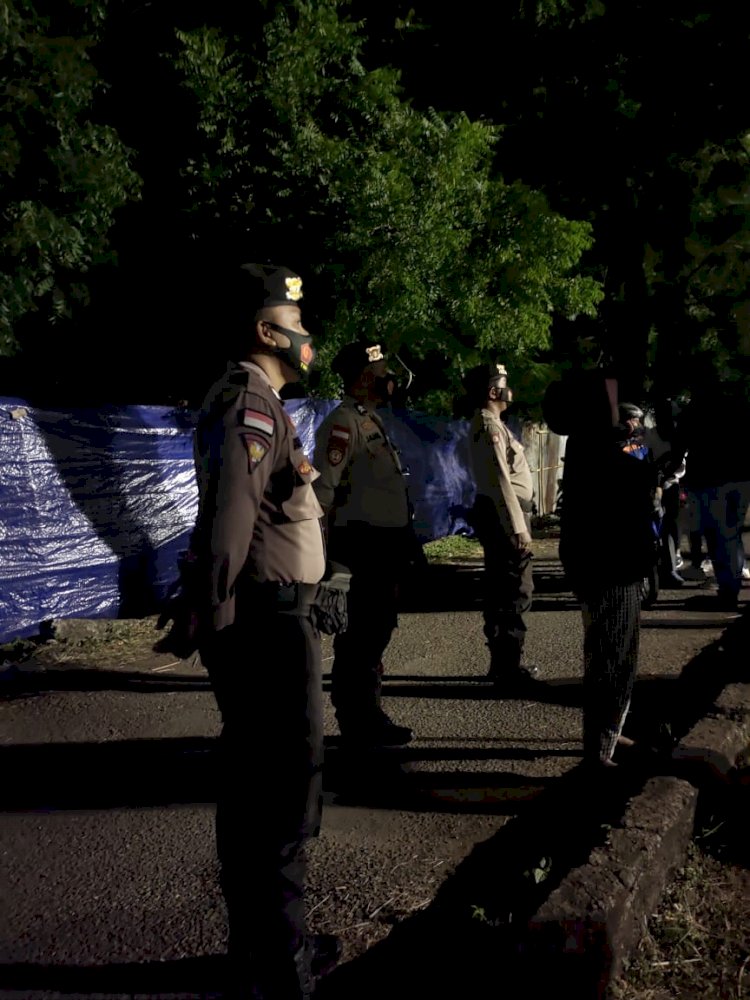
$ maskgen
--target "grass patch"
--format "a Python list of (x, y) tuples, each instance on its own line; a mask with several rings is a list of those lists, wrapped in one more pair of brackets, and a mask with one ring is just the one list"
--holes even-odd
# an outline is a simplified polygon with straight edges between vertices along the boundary
[(458, 535), (454, 535), (428, 542), (423, 547), (426, 558), (431, 563), (438, 563), (462, 560), (481, 560), (483, 556), (483, 550), (478, 541)]
[[(721, 825), (701, 835), (691, 846), (686, 865), (676, 876), (659, 909), (649, 921), (648, 929), (628, 967), (611, 989), (611, 1000), (728, 1000), (750, 1000), (750, 872), (744, 864), (717, 857), (717, 836), (725, 832)], [(747, 822), (742, 822), (744, 837), (748, 831)]]

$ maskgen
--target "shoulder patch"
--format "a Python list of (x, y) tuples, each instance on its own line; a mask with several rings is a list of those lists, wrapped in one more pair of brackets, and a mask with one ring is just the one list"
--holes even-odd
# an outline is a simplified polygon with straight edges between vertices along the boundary
[(271, 415), (256, 410), (248, 409), (243, 409), (238, 412), (240, 425), (251, 429), (257, 431), (270, 437), (274, 435), (274, 421)]
[(266, 455), (269, 449), (269, 442), (253, 434), (241, 434), (247, 452), (248, 462), (248, 470), (251, 474)]

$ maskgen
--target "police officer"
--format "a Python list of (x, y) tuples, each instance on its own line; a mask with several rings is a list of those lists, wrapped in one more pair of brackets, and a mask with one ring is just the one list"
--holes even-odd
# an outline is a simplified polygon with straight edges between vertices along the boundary
[(222, 718), (222, 763), (216, 822), (222, 886), (228, 908), (230, 969), (235, 996), (267, 1000), (299, 1000), (312, 994), (314, 975), (337, 950), (334, 939), (308, 937), (305, 925), (303, 844), (319, 830), (321, 815), (321, 772), (323, 756), (322, 696), (319, 636), (314, 625), (315, 600), (325, 564), (320, 508), (312, 485), (318, 474), (309, 461), (278, 393), (285, 384), (305, 377), (313, 360), (312, 338), (304, 328), (301, 315), (302, 279), (287, 267), (244, 265), (242, 297), (244, 351), (208, 392), (199, 417), (195, 440), (199, 495), (199, 513), (183, 575), (190, 600), (188, 631), (196, 632), (202, 660), (209, 673)]
[(532, 687), (538, 674), (537, 668), (522, 665), (526, 628), (523, 615), (531, 609), (533, 588), (530, 514), (533, 509), (533, 484), (530, 470), (522, 447), (501, 418), (513, 399), (504, 365), (497, 364), (475, 370), (470, 377), (470, 389), (481, 406), (472, 419), (470, 434), (470, 456), (476, 490), (476, 497), (470, 520), (483, 547), (485, 565), (484, 630), (491, 657), (489, 677), (500, 689), (512, 692)]
[(316, 435), (315, 460), (321, 476), (314, 483), (315, 492), (328, 518), (328, 553), (332, 570), (343, 569), (352, 575), (348, 597), (348, 629), (334, 639), (334, 661), (332, 669), (332, 701), (343, 740), (367, 746), (404, 745), (414, 736), (408, 727), (394, 723), (381, 708), (382, 657), (397, 623), (397, 585), (416, 550), (405, 478), (398, 452), (388, 435), (377, 410), (393, 390), (395, 380), (380, 345), (360, 342), (347, 345), (335, 357), (332, 368), (342, 379), (346, 394), (341, 404), (323, 422)]

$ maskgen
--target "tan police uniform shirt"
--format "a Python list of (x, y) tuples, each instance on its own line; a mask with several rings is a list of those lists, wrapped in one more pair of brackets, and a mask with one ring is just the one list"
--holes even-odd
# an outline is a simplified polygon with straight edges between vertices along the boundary
[(322, 510), (311, 485), (318, 475), (302, 450), (301, 442), (279, 396), (261, 368), (249, 362), (230, 366), (222, 379), (215, 383), (204, 401), (196, 431), (196, 463), (199, 491), (199, 515), (192, 548), (205, 569), (204, 581), (210, 593), (213, 628), (220, 629), (235, 621), (235, 597), (245, 581), (318, 584), (326, 568), (321, 522)]
[(405, 527), (410, 519), (406, 483), (397, 450), (390, 441), (380, 418), (372, 409), (368, 409), (351, 397), (345, 396), (343, 401), (322, 423), (316, 435), (315, 461), (321, 475), (313, 484), (316, 494), (325, 512), (335, 511), (335, 526), (340, 527), (352, 522), (365, 522), (376, 527)]
[(470, 455), (477, 495), (487, 495), (494, 503), (504, 530), (509, 534), (520, 534), (529, 531), (520, 502), (529, 503), (533, 497), (533, 481), (523, 448), (500, 418), (489, 410), (483, 409), (475, 415), (471, 425), (470, 442)]

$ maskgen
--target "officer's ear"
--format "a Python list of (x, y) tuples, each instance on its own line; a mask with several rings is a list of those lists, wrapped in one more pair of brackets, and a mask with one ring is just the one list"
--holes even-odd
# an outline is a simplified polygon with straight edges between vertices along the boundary
[(277, 347), (276, 342), (272, 335), (272, 331), (269, 325), (269, 321), (265, 318), (260, 317), (256, 319), (255, 328), (256, 338), (258, 343), (266, 347)]

